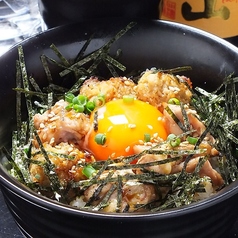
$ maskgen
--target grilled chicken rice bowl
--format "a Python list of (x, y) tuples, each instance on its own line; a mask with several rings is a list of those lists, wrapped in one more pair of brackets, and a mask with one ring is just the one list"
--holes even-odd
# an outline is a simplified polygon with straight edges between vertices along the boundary
[[(94, 211), (119, 212), (157, 211), (169, 208), (182, 206), (211, 196), (235, 179), (234, 174), (229, 171), (229, 161), (224, 153), (224, 141), (216, 137), (221, 133), (214, 129), (218, 125), (207, 116), (202, 113), (203, 107), (202, 102), (194, 91), (191, 80), (185, 76), (175, 74), (176, 69), (170, 71), (153, 69), (143, 71), (138, 78), (112, 77), (107, 80), (102, 80), (94, 76), (84, 78), (79, 90), (67, 92), (54, 103), (51, 93), (41, 101), (34, 101), (33, 105), (29, 101), (30, 96), (25, 92), (30, 118), (29, 124), (23, 122), (20, 129), (14, 133), (12, 154), (14, 163), (11, 174), (42, 195), (76, 207)], [(224, 104), (224, 98), (204, 92), (205, 98), (217, 97), (215, 102), (210, 101), (208, 110), (214, 110), (214, 105)], [(234, 87), (236, 80), (230, 78), (226, 81), (231, 81)], [(16, 88), (19, 94), (20, 89)]]

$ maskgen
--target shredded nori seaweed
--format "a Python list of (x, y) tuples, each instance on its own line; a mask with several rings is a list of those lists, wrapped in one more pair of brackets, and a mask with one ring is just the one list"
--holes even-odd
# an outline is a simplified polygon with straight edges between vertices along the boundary
[[(199, 138), (193, 150), (159, 150), (160, 143), (156, 146), (144, 151), (139, 154), (125, 157), (121, 157), (114, 160), (98, 161), (91, 164), (98, 171), (92, 178), (76, 182), (69, 182), (66, 188), (61, 185), (57, 174), (53, 172), (55, 168), (48, 157), (54, 153), (45, 150), (35, 129), (32, 120), (33, 116), (38, 110), (45, 111), (67, 92), (75, 93), (89, 76), (96, 75), (99, 64), (103, 62), (109, 70), (113, 78), (118, 76), (117, 70), (123, 71), (127, 68), (109, 54), (111, 45), (135, 25), (132, 21), (106, 44), (99, 49), (85, 56), (85, 52), (92, 39), (93, 35), (86, 41), (74, 60), (67, 60), (54, 44), (49, 47), (54, 51), (60, 62), (45, 55), (40, 56), (49, 85), (42, 90), (32, 76), (28, 77), (22, 46), (19, 46), (19, 58), (16, 63), (17, 67), (16, 80), (16, 95), (17, 129), (13, 134), (12, 149), (11, 153), (4, 148), (0, 149), (11, 165), (11, 174), (17, 178), (20, 182), (37, 191), (55, 193), (55, 198), (59, 195), (59, 201), (67, 203), (67, 194), (72, 189), (76, 189), (81, 193), (94, 184), (98, 185), (92, 196), (83, 208), (97, 211), (106, 207), (112, 194), (117, 191), (117, 204), (115, 212), (121, 212), (122, 206), (122, 189), (123, 183), (130, 181), (155, 185), (160, 198), (146, 204), (134, 204), (134, 212), (144, 208), (153, 212), (189, 204), (195, 201), (194, 197), (197, 192), (204, 192), (204, 183), (208, 178), (199, 176), (199, 171), (208, 158), (203, 154), (207, 151), (198, 147), (209, 132), (216, 139), (215, 146), (220, 153), (217, 159), (217, 164), (227, 186), (238, 178), (238, 117), (238, 96), (237, 92), (238, 78), (231, 75), (225, 78), (223, 83), (215, 91), (210, 93), (200, 88), (191, 89), (193, 94), (191, 104), (206, 126), (206, 130)], [(148, 167), (180, 160), (185, 157), (183, 170), (179, 173), (166, 175), (157, 173), (148, 169)], [(52, 186), (48, 188), (41, 188), (38, 184), (34, 184), (31, 180), (29, 169), (31, 163), (41, 165)], [(59, 73), (62, 78), (72, 73), (76, 79), (69, 89), (54, 83), (48, 63), (52, 63), (63, 70)], [(183, 114), (184, 124), (180, 121), (168, 107), (167, 111), (184, 132), (179, 137), (183, 137), (191, 134), (189, 121), (182, 103), (181, 108)], [(167, 159), (154, 162), (139, 164), (132, 163), (146, 154), (167, 154)], [(37, 153), (44, 154), (45, 162), (36, 161), (31, 159), (31, 140), (33, 136), (37, 139), (40, 149)], [(186, 173), (186, 165), (195, 154), (201, 154), (199, 161), (193, 173)], [(23, 122), (21, 112), (21, 95), (25, 95), (29, 122)], [(93, 205), (102, 190), (109, 183), (113, 183), (106, 194), (97, 205)], [(127, 169), (140, 169), (142, 173), (119, 175), (115, 172)], [(167, 73), (175, 73), (191, 69), (191, 67), (186, 66), (161, 71)], [(70, 160), (74, 158), (61, 154), (54, 155)], [(130, 209), (128, 203), (122, 212), (126, 212)], [(94, 129), (97, 130), (97, 118), (95, 118)], [(167, 192), (163, 195), (161, 188), (167, 188)], [(106, 172), (107, 176), (102, 179), (101, 175)], [(85, 166), (81, 162), (78, 166)]]

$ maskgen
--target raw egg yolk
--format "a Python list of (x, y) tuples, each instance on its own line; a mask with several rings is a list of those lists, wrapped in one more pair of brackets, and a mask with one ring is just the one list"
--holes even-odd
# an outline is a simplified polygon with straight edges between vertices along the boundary
[[(157, 135), (164, 140), (168, 137), (162, 120), (163, 114), (158, 109), (151, 105), (142, 101), (134, 99), (132, 102), (126, 102), (122, 99), (119, 99), (108, 102), (103, 106), (97, 109), (91, 114), (91, 119), (92, 127), (85, 140), (85, 148), (94, 155), (96, 160), (105, 160), (109, 158), (113, 159), (119, 156), (126, 156), (134, 154), (133, 146), (137, 144), (138, 145), (140, 141), (144, 141), (145, 134), (150, 136)], [(95, 140), (95, 136), (99, 134), (104, 135), (105, 140), (103, 144), (99, 144)]]

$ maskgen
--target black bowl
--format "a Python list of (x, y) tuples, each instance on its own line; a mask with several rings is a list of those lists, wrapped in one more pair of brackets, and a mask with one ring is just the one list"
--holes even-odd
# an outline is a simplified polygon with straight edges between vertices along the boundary
[(129, 17), (131, 18), (136, 17), (152, 19), (158, 19), (159, 13), (159, 6), (160, 0), (149, 0), (151, 1), (143, 0), (66, 0), (50, 0), (52, 1), (44, 0), (38, 0), (40, 12), (48, 28), (59, 26), (64, 24), (73, 23), (87, 19), (93, 19), (113, 17), (123, 17), (121, 18)]
[[(18, 225), (26, 237), (40, 238), (45, 237), (151, 237), (171, 238), (180, 237), (226, 237), (230, 229), (236, 221), (238, 212), (238, 180), (208, 199), (180, 208), (155, 213), (123, 214), (107, 214), (99, 212), (87, 212), (54, 202), (33, 192), (8, 175), (6, 161), (2, 155), (0, 161), (0, 180), (1, 188), (7, 204)], [(155, 20), (153, 21), (138, 20), (136, 26), (112, 45), (111, 54), (115, 54), (118, 48), (122, 49), (122, 56), (120, 61), (127, 66), (127, 71), (156, 67), (164, 69), (187, 65), (191, 66), (193, 70), (183, 73), (192, 78), (193, 84), (212, 90), (216, 88), (226, 76), (232, 73), (238, 76), (238, 51), (235, 47), (223, 40), (204, 32), (184, 25)], [(45, 85), (45, 74), (39, 57), (42, 53), (54, 58), (52, 51), (48, 48), (53, 42), (68, 59), (74, 58), (79, 50), (93, 32), (94, 37), (89, 47), (89, 51), (97, 49), (104, 44), (129, 23), (129, 19), (109, 19), (99, 21), (90, 21), (59, 27), (36, 36), (21, 43), (24, 50), (27, 70), (41, 85)], [(15, 127), (15, 94), (12, 89), (15, 85), (15, 67), (17, 56), (17, 45), (0, 58), (0, 78), (1, 82), (0, 93), (0, 146), (4, 145), (9, 148), (11, 140), (11, 132)], [(58, 77), (58, 72), (54, 71), (53, 77)]]

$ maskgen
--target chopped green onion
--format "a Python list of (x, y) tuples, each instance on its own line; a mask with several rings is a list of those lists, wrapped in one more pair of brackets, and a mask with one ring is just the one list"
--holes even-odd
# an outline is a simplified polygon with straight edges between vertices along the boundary
[(144, 135), (144, 141), (146, 142), (150, 142), (151, 136), (150, 134), (146, 133)]
[(80, 104), (75, 104), (74, 103), (73, 108), (77, 113), (81, 113), (84, 112), (84, 106)]
[(104, 145), (106, 141), (106, 135), (101, 133), (98, 133), (95, 137), (95, 142), (100, 145)]
[[(77, 112), (80, 113), (84, 112), (86, 108), (85, 105), (87, 104), (88, 100), (88, 98), (86, 96), (82, 95), (74, 96), (74, 94), (72, 93), (67, 93), (65, 96), (65, 101), (69, 102), (69, 103), (65, 108), (66, 110), (70, 110), (73, 109)], [(91, 112), (90, 110), (89, 112)]]
[(74, 96), (74, 94), (72, 93), (67, 93), (65, 96), (65, 101), (69, 102), (69, 104), (64, 108), (67, 110), (75, 109), (74, 110), (79, 113), (84, 113), (82, 112), (89, 114), (94, 110), (96, 106), (101, 106), (105, 104), (105, 96), (104, 94), (100, 94), (96, 97), (95, 97), (94, 101), (89, 101), (89, 99), (84, 95), (79, 94), (78, 96)]
[(70, 110), (73, 108), (73, 103), (70, 103), (64, 108), (69, 111)]
[(85, 166), (82, 171), (83, 174), (88, 178), (90, 178), (94, 175), (96, 171), (92, 166), (93, 165), (88, 164), (90, 165)]
[(30, 152), (30, 148), (28, 146), (24, 148), (24, 152), (27, 154)]
[(176, 135), (174, 134), (169, 134), (167, 137), (168, 142), (169, 141), (172, 140), (176, 138)]
[(74, 98), (75, 97), (73, 93), (66, 93), (65, 96), (65, 101), (69, 102), (70, 104)]
[(167, 138), (167, 139), (172, 147), (175, 147), (180, 145), (181, 141), (181, 139), (175, 136), (177, 135), (174, 134), (169, 134)]
[(82, 95), (78, 95), (77, 97), (80, 103), (80, 104), (85, 105), (86, 105), (87, 101), (88, 103), (88, 98), (86, 96)]
[(124, 95), (123, 98), (123, 102), (127, 104), (130, 104), (134, 102), (134, 96), (132, 95)]
[(179, 99), (175, 98), (170, 98), (168, 102), (168, 104), (179, 105), (180, 105), (180, 103)]
[(68, 99), (68, 102), (72, 102), (74, 104), (80, 104), (85, 105), (87, 103), (88, 99), (87, 97), (83, 95), (79, 95), (75, 97), (74, 95), (69, 93), (69, 96), (67, 93), (67, 98), (65, 99)]
[(187, 137), (187, 141), (191, 144), (195, 145), (197, 143), (198, 139), (198, 138), (193, 137), (189, 136)]
[(181, 141), (180, 138), (176, 138), (178, 139), (172, 140), (171, 139), (170, 144), (172, 147), (176, 147), (179, 146)]
[(72, 101), (72, 102), (75, 106), (77, 103), (77, 105), (81, 104), (81, 103), (78, 98), (79, 97), (74, 97)]
[(85, 106), (86, 111), (87, 113), (91, 113), (95, 108), (95, 103), (92, 101), (88, 101)]
[(95, 98), (94, 100), (95, 106), (103, 106), (105, 103), (105, 95), (104, 94), (100, 94), (96, 97)]

